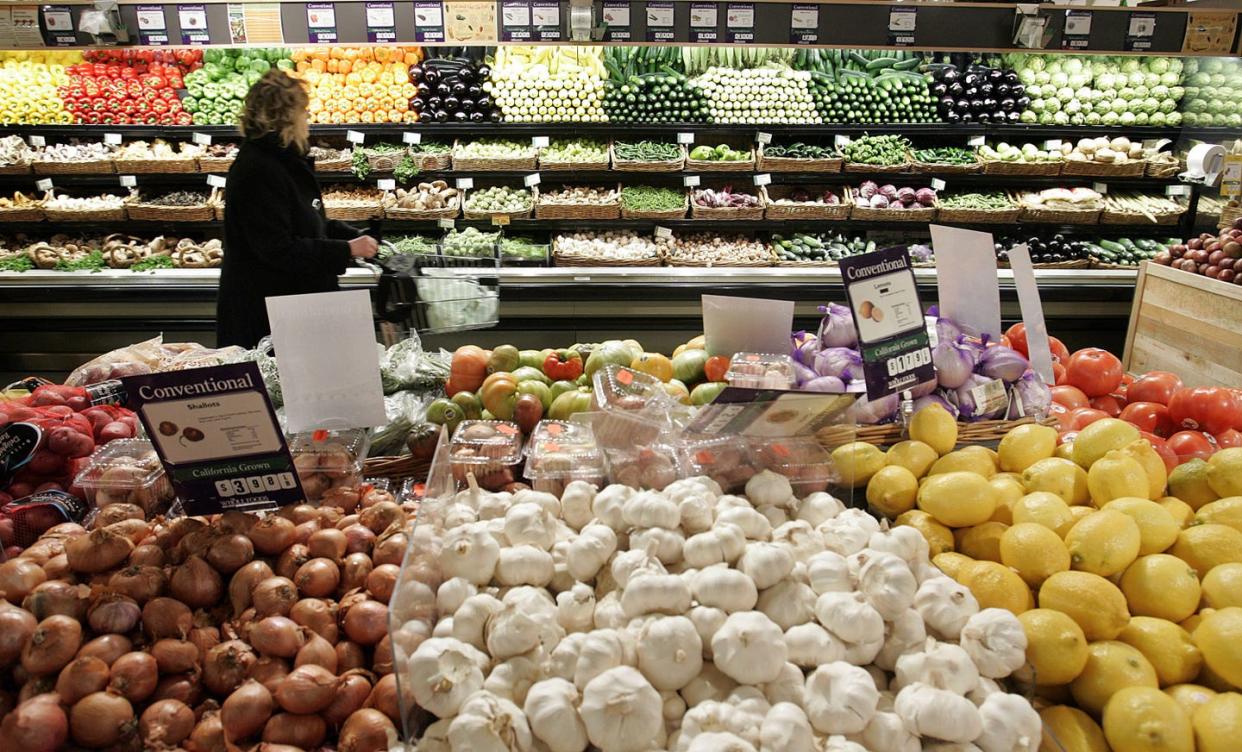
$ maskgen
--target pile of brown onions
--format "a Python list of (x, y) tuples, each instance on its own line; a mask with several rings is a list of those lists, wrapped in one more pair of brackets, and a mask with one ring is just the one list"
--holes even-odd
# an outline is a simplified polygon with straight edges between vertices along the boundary
[(414, 510), (397, 504), (390, 493), (365, 488), (360, 491), (342, 488), (324, 496), (321, 506), (295, 505), (263, 518), (233, 511), (213, 518), (143, 519), (122, 505), (104, 508), (88, 530), (76, 525), (57, 525), (17, 558), (0, 567), (0, 747), (28, 752), (52, 752), (66, 747), (127, 750), (178, 748), (192, 752), (224, 752), (225, 748), (316, 749), (324, 745), (347, 752), (387, 752), (401, 722), (386, 617), (407, 541), (404, 529)]

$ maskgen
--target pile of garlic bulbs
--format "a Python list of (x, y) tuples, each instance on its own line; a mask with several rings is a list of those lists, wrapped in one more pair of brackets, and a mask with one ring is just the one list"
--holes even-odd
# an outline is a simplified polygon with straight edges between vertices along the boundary
[(659, 492), (572, 482), (560, 499), (542, 492), (490, 493), (477, 489), (458, 492), (448, 504), (424, 511), (436, 524), (421, 524), (392, 607), (396, 664), (402, 691), (434, 718), (416, 740), (419, 752), (511, 751), (694, 752), (916, 752), (923, 750), (1034, 752), (1041, 742), (1040, 718), (1025, 698), (1007, 693), (996, 683), (1025, 664), (1026, 635), (1009, 611), (979, 608), (971, 592), (929, 564), (927, 543), (913, 527), (882, 528), (874, 518), (822, 492), (797, 500), (784, 477), (765, 471), (748, 481), (745, 496), (726, 495), (708, 478), (681, 479)]

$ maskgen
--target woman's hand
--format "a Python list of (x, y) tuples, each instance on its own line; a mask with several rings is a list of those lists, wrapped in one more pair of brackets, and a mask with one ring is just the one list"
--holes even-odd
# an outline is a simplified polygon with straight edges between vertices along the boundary
[(351, 256), (357, 258), (371, 258), (376, 255), (378, 248), (377, 242), (374, 238), (364, 235), (347, 242), (349, 243)]

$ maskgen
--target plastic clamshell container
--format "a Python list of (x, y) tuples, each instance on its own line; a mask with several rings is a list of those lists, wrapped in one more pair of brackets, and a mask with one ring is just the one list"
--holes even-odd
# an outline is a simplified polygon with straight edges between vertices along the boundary
[(151, 442), (139, 439), (123, 439), (112, 441), (96, 450), (74, 480), (74, 484), (84, 490), (88, 502), (98, 508), (117, 503), (129, 503), (137, 505), (150, 515), (162, 512), (174, 498), (174, 492)]
[(597, 446), (588, 426), (562, 421), (541, 421), (532, 433), (525, 450), (527, 456), (524, 474), (535, 490), (560, 495), (568, 484), (579, 479), (602, 488), (606, 473), (603, 453)]
[(607, 411), (620, 410), (631, 412), (637, 412), (652, 409), (664, 411), (671, 400), (666, 393), (660, 380), (648, 374), (615, 364), (609, 364), (598, 370), (593, 376), (594, 398), (600, 409)]
[(746, 440), (736, 435), (720, 436), (685, 437), (677, 444), (677, 455), (683, 477), (706, 476), (716, 481), (726, 493), (738, 492), (743, 489), (747, 481), (760, 470), (754, 461)]
[(293, 434), (289, 439), (289, 448), (305, 494), (308, 501), (318, 501), (330, 488), (347, 487), (359, 487), (363, 478), (363, 463), (369, 444), (368, 432), (364, 429), (352, 429), (334, 430), (319, 429)]
[(824, 491), (839, 478), (829, 453), (813, 437), (799, 437), (754, 439), (749, 442), (753, 458), (759, 467), (784, 476), (788, 479), (795, 495), (800, 498), (812, 493)]
[(662, 490), (680, 477), (673, 446), (666, 444), (655, 444), (642, 448), (614, 449), (604, 449), (607, 466), (607, 476), (609, 484), (621, 484), (645, 490)]
[(733, 355), (725, 377), (731, 386), (758, 389), (791, 389), (797, 384), (792, 358), (785, 354), (740, 352)]
[(657, 441), (671, 425), (655, 417), (648, 418), (641, 413), (633, 413), (626, 411), (607, 411), (601, 410), (590, 413), (590, 424), (592, 432), (598, 445), (610, 449), (637, 449), (646, 447)]
[(516, 422), (473, 420), (462, 422), (455, 432), (449, 447), (449, 459), (454, 479), (459, 485), (468, 483), (468, 478), (472, 473), (477, 484), (487, 490), (498, 490), (516, 480), (516, 466), (522, 461), (522, 442), (521, 433)]

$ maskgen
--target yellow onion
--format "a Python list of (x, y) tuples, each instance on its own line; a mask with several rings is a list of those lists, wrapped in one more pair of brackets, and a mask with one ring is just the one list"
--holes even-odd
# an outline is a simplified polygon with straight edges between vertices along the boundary
[(263, 741), (272, 744), (282, 744), (305, 749), (315, 748), (323, 742), (327, 731), (326, 723), (319, 715), (297, 715), (289, 713), (281, 713), (272, 717), (265, 725), (262, 736)]
[(141, 607), (131, 598), (115, 593), (104, 593), (97, 597), (88, 611), (88, 623), (93, 631), (100, 634), (124, 634), (130, 632), (136, 626), (141, 615)]
[(387, 605), (395, 588), (400, 571), (399, 566), (392, 564), (383, 564), (375, 568), (368, 577), (366, 583), (367, 592), (377, 601)]
[(134, 643), (125, 635), (110, 634), (98, 637), (88, 642), (79, 650), (77, 657), (97, 657), (109, 666), (120, 656), (132, 651)]
[(56, 694), (42, 694), (25, 701), (4, 716), (0, 726), (0, 737), (6, 748), (23, 752), (57, 752), (65, 746), (69, 732), (69, 722), (60, 704), (61, 698)]
[(82, 644), (82, 628), (78, 621), (63, 615), (55, 615), (40, 621), (24, 646), (21, 655), (21, 664), (23, 669), (33, 675), (38, 676), (57, 673), (73, 659)]
[(173, 598), (159, 597), (150, 600), (143, 606), (142, 613), (143, 632), (151, 639), (171, 638), (184, 639), (193, 627), (193, 615), (191, 609), (184, 603)]
[(158, 641), (150, 647), (150, 652), (156, 663), (161, 674), (175, 674), (187, 672), (197, 669), (200, 659), (199, 649), (194, 643), (184, 640), (168, 638)]
[(388, 634), (388, 607), (382, 603), (368, 600), (356, 604), (345, 611), (342, 621), (342, 625), (347, 636), (353, 641), (365, 646), (375, 645)]
[(231, 577), (228, 588), (230, 602), (233, 608), (234, 615), (238, 615), (252, 605), (252, 593), (256, 586), (261, 582), (273, 576), (272, 570), (266, 562), (260, 561), (252, 561), (239, 568)]
[(372, 709), (360, 709), (350, 716), (342, 726), (338, 748), (339, 752), (384, 752), (397, 742), (397, 734), (395, 726), (383, 713)]
[(255, 554), (255, 549), (250, 539), (241, 533), (223, 537), (215, 541), (206, 552), (206, 561), (219, 572), (223, 574), (231, 574), (252, 561)]
[(356, 711), (363, 708), (372, 691), (371, 683), (362, 671), (355, 671), (341, 677), (333, 701), (322, 713), (325, 720), (333, 727), (337, 727)]
[(245, 683), (226, 698), (221, 709), (221, 717), (225, 738), (229, 742), (237, 742), (247, 739), (262, 730), (274, 711), (274, 701), (270, 692), (259, 682), (251, 680)]
[(271, 616), (258, 621), (251, 627), (247, 636), (248, 642), (262, 655), (290, 658), (296, 655), (305, 642), (300, 627), (292, 620), (283, 616)]
[(109, 587), (113, 590), (131, 598), (140, 605), (155, 597), (161, 595), (167, 583), (167, 579), (162, 571), (158, 566), (148, 565), (138, 566), (132, 565), (113, 574), (109, 580)]
[(49, 579), (42, 565), (33, 561), (19, 558), (7, 561), (0, 565), (0, 592), (7, 601), (15, 605), (19, 604), (32, 590)]
[(330, 643), (335, 643), (339, 637), (339, 629), (337, 623), (338, 609), (337, 604), (331, 601), (313, 598), (304, 598), (295, 603), (288, 615), (296, 623), (321, 636)]
[(287, 578), (278, 576), (268, 578), (261, 581), (255, 586), (251, 594), (251, 598), (256, 614), (261, 617), (277, 615), (283, 616), (288, 614), (298, 600), (298, 593), (297, 588), (293, 581)]
[(305, 644), (298, 650), (294, 663), (295, 668), (304, 665), (317, 665), (325, 668), (335, 674), (337, 666), (337, 656), (333, 645), (316, 633), (310, 632)]
[(314, 558), (302, 565), (297, 571), (293, 579), (303, 597), (326, 597), (331, 595), (336, 591), (340, 581), (340, 571), (335, 562), (325, 558)]
[(7, 603), (0, 603), (0, 668), (6, 668), (13, 664), (20, 656), (24, 645), (36, 628), (38, 622), (34, 615), (26, 610)]
[(367, 699), (364, 707), (377, 709), (395, 723), (400, 721), (400, 705), (395, 674), (388, 674), (378, 680)]
[(132, 652), (118, 658), (111, 666), (108, 691), (121, 696), (134, 703), (145, 701), (155, 691), (159, 678), (159, 672), (156, 660), (152, 655), (144, 652)]
[(249, 535), (255, 549), (259, 553), (266, 556), (277, 556), (295, 542), (295, 523), (288, 519), (274, 515), (269, 515), (256, 523), (250, 530)]
[(168, 584), (171, 595), (191, 608), (208, 608), (217, 604), (222, 599), (224, 588), (219, 574), (206, 560), (198, 556), (191, 556), (181, 565), (173, 570)]
[(64, 549), (70, 566), (74, 571), (91, 574), (104, 572), (115, 568), (124, 562), (135, 546), (128, 538), (110, 528), (95, 530), (86, 535), (73, 538), (66, 543)]
[(227, 695), (242, 683), (257, 660), (256, 656), (250, 646), (240, 640), (228, 640), (210, 649), (203, 667), (203, 683), (208, 691), (217, 695)]

